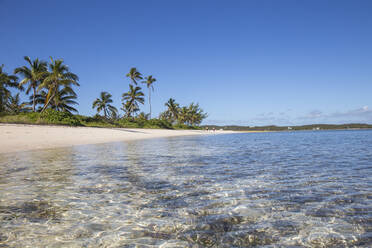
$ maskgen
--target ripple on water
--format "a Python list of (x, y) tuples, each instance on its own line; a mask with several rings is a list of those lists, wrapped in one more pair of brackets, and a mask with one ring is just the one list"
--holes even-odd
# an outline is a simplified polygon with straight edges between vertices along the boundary
[(162, 247), (370, 247), (372, 243), (372, 166), (372, 131), (354, 131), (350, 132), (314, 132), (242, 134), (164, 139), (87, 146), (12, 154), (0, 156), (0, 247)]

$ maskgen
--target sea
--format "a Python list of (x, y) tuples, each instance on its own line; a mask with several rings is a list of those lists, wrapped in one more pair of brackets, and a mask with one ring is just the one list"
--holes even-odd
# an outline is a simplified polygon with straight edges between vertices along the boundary
[(308, 131), (226, 134), (165, 138), (80, 146), (73, 147), (0, 154), (0, 247), (323, 247), (372, 247), (372, 130), (345, 130), (341, 131)]

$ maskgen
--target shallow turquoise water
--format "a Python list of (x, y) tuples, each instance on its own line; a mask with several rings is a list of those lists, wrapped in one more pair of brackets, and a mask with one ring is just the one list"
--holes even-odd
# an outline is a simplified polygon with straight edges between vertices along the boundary
[(319, 131), (315, 132), (260, 133), (183, 137), (84, 146), (0, 155), (0, 247), (212, 247), (371, 247), (372, 241), (372, 131)]

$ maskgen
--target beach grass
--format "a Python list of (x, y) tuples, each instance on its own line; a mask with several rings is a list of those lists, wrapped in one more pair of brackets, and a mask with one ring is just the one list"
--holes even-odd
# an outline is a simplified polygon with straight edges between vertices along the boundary
[(195, 126), (190, 126), (183, 124), (178, 124), (174, 125), (166, 120), (155, 119), (133, 118), (109, 119), (99, 116), (92, 116), (94, 117), (79, 115), (75, 115), (65, 112), (56, 111), (51, 109), (49, 109), (42, 113), (35, 112), (21, 113), (13, 115), (5, 114), (0, 115), (0, 123), (19, 124), (53, 125), (76, 126), (91, 127), (114, 128), (136, 128), (159, 129), (185, 129), (198, 130), (202, 128)]

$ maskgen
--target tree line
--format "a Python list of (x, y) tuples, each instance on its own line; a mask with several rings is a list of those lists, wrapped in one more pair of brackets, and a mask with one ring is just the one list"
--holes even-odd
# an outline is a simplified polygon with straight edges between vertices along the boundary
[[(78, 105), (75, 89), (80, 86), (78, 82), (79, 78), (76, 74), (72, 73), (62, 59), (54, 59), (51, 57), (49, 63), (38, 59), (32, 60), (27, 56), (23, 57), (27, 65), (15, 68), (13, 74), (8, 74), (3, 70), (4, 65), (0, 66), (0, 113), (11, 114), (17, 114), (27, 112), (36, 112), (43, 113), (46, 109), (51, 109), (55, 111), (69, 113), (79, 113), (75, 106)], [(129, 91), (122, 94), (122, 107), (123, 115), (120, 115), (118, 110), (113, 104), (112, 95), (108, 92), (101, 92), (98, 97), (92, 102), (92, 108), (97, 110), (97, 115), (106, 120), (133, 119), (138, 118), (148, 120), (152, 120), (151, 94), (154, 90), (154, 84), (157, 80), (151, 75), (144, 77), (134, 66), (125, 76), (130, 80), (129, 87)], [(165, 104), (166, 110), (159, 115), (159, 119), (174, 124), (195, 126), (200, 124), (207, 115), (198, 104), (192, 103), (190, 105), (181, 107), (172, 97)], [(149, 106), (149, 113), (140, 112), (140, 107), (145, 104), (145, 95), (140, 85), (145, 85), (148, 91), (147, 98)], [(26, 93), (29, 97), (28, 101), (22, 102), (21, 101), (19, 92), (13, 95), (11, 93), (11, 88), (17, 89)]]

